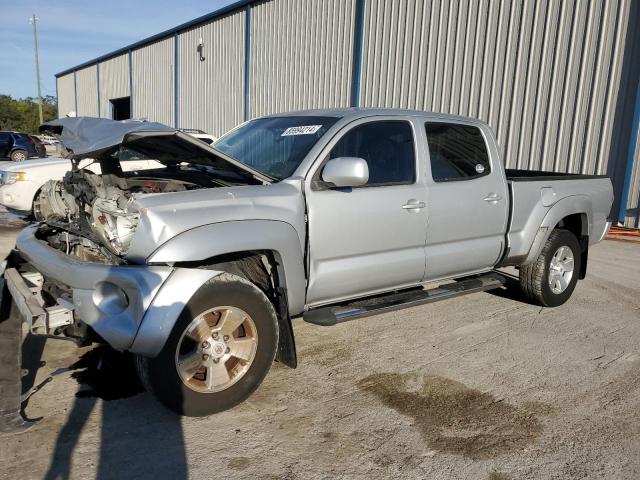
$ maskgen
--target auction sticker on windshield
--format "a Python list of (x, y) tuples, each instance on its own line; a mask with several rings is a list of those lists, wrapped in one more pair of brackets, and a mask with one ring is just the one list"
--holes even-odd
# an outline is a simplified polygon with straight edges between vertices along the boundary
[(308, 126), (300, 126), (290, 127), (285, 130), (281, 135), (282, 136), (303, 135), (314, 134), (323, 126), (321, 125), (310, 125)]

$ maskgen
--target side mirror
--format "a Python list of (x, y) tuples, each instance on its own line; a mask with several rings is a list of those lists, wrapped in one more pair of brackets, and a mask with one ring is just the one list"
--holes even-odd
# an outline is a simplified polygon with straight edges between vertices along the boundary
[(331, 184), (337, 187), (356, 187), (364, 185), (368, 182), (369, 176), (368, 164), (364, 159), (356, 157), (340, 157), (329, 160), (325, 165), (322, 172), (322, 181)]

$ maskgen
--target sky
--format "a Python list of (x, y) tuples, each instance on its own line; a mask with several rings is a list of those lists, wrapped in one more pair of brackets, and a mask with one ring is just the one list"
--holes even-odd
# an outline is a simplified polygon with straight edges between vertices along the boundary
[(13, 0), (0, 0), (0, 16), (2, 23), (0, 30), (0, 94), (8, 94), (16, 98), (33, 97), (37, 96), (32, 28), (29, 19), (33, 13), (37, 18), (41, 85), (42, 95), (56, 95), (54, 74), (185, 22), (235, 2), (235, 0)]

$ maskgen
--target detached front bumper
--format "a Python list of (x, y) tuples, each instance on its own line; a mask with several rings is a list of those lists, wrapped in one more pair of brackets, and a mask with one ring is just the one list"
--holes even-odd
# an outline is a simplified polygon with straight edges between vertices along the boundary
[[(129, 350), (146, 355), (153, 356), (160, 351), (175, 321), (192, 295), (207, 280), (218, 273), (213, 271), (176, 268), (168, 266), (130, 265), (108, 265), (84, 262), (50, 246), (44, 241), (36, 238), (37, 224), (24, 229), (16, 239), (16, 251), (28, 263), (27, 272), (7, 271), (6, 279), (11, 293), (25, 321), (37, 329), (63, 325), (80, 320), (88, 325), (113, 347), (119, 350)], [(62, 285), (72, 292), (72, 303), (58, 298), (58, 305), (44, 307), (40, 295), (42, 277)], [(144, 319), (144, 338), (136, 338)], [(67, 315), (64, 310), (69, 311), (72, 318), (61, 319), (60, 314)], [(50, 314), (59, 315), (47, 324), (47, 319)], [(135, 341), (139, 348), (132, 347)]]

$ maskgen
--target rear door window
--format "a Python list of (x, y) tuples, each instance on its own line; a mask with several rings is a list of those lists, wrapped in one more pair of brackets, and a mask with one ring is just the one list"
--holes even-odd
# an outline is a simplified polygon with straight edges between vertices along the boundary
[(412, 128), (407, 121), (393, 121), (381, 121), (366, 123), (355, 127), (348, 131), (331, 150), (330, 158), (347, 157), (358, 157), (363, 159), (367, 162), (369, 171), (369, 180), (366, 186), (394, 185), (411, 184), (416, 180), (415, 153)]
[(429, 151), (432, 177), (435, 182), (440, 182), (468, 180), (488, 175), (491, 170), (488, 152), (484, 138), (480, 130), (476, 127), (465, 125), (433, 122), (425, 125)]

